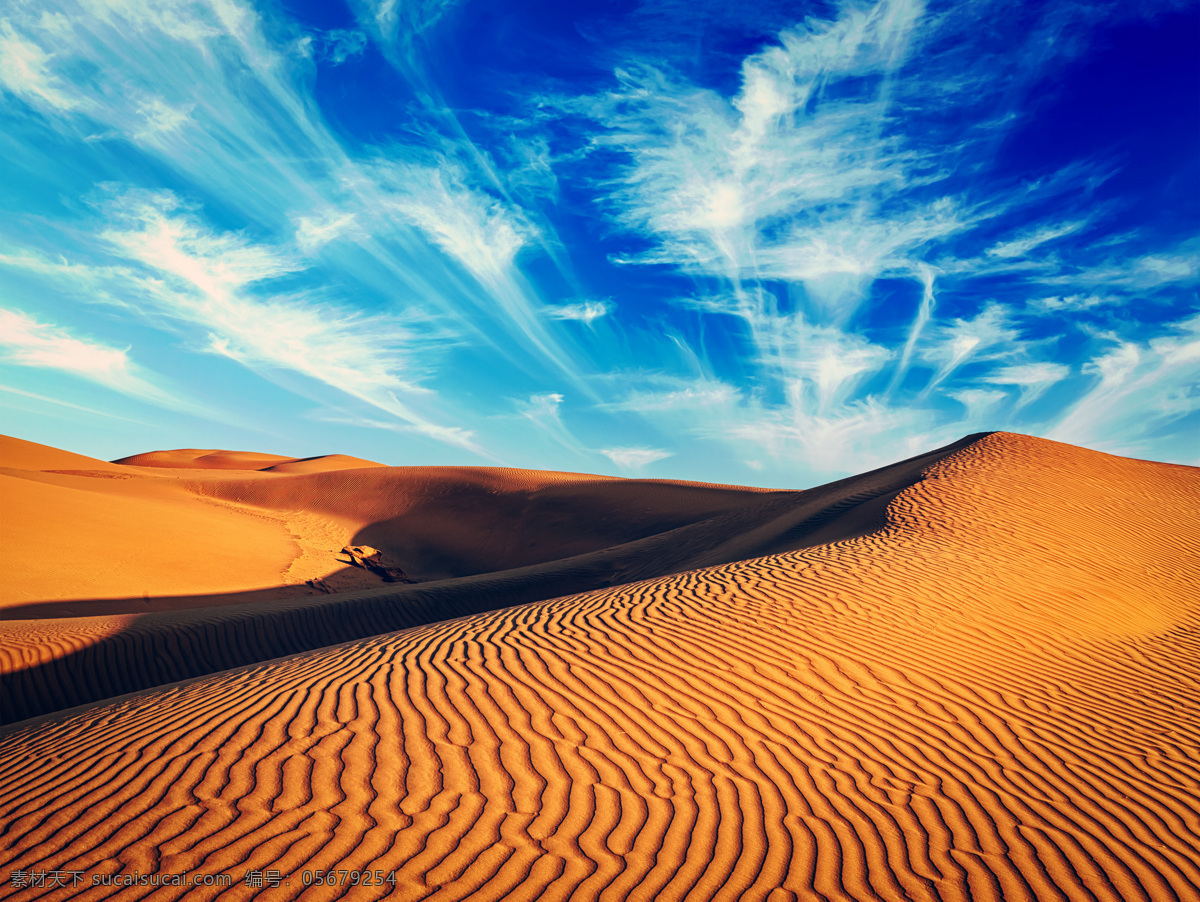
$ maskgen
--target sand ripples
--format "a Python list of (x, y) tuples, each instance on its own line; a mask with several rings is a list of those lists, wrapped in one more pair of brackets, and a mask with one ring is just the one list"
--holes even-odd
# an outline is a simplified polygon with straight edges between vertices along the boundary
[[(892, 499), (886, 528), (844, 541), (434, 624), (213, 675), (21, 727), (0, 740), (0, 860), (2, 869), (230, 873), (235, 886), (190, 889), (195, 898), (603, 899), (1188, 900), (1200, 895), (1200, 720), (1195, 556), (1200, 544), (1194, 512), (1196, 475), (1128, 461), (1103, 499), (1062, 477), (1064, 465), (1103, 480), (1111, 459), (1007, 435), (977, 443), (933, 466), (927, 480)], [(303, 887), (304, 870), (394, 870), (396, 887)], [(77, 891), (28, 889), (22, 898), (151, 896), (147, 888), (80, 887)], [(239, 884), (246, 870), (277, 870), (291, 884), (257, 890)], [(185, 890), (164, 886), (152, 898), (177, 898)]]

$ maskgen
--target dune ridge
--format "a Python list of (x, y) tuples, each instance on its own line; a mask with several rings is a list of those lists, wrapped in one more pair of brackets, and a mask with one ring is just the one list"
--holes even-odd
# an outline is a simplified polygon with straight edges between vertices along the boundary
[[(805, 492), (735, 490), (731, 487), (661, 481), (573, 478), (523, 471), (427, 468), (254, 482), (210, 481), (195, 490), (246, 510), (268, 510), (304, 504), (332, 518), (356, 509), (360, 521), (399, 514), (358, 533), (397, 555), (411, 574), (427, 578), (434, 566), (468, 574), (401, 587), (390, 584), (355, 592), (187, 610), (193, 599), (162, 599), (164, 610), (141, 614), (150, 601), (120, 601), (112, 616), (44, 619), (84, 604), (29, 605), (1, 611), (0, 686), (14, 700), (2, 722), (11, 722), (107, 697), (343, 641), (503, 607), (846, 538), (885, 523), (885, 502), (920, 479), (924, 467), (974, 439), (969, 437), (942, 449)], [(397, 545), (392, 535), (424, 534), (423, 546)], [(545, 561), (549, 548), (563, 556)], [(454, 553), (457, 542), (474, 550)]]
[[(878, 476), (864, 503), (887, 498), (845, 537), (367, 638), (234, 669), (10, 727), (0, 733), (0, 872), (16, 868), (229, 872), (234, 887), (190, 889), (194, 898), (255, 898), (576, 899), (1190, 900), (1200, 896), (1200, 471), (1125, 459), (1022, 436), (993, 432), (926, 459), (903, 489)], [(299, 876), (305, 868), (394, 870), (396, 887), (302, 887)], [(245, 869), (277, 869), (291, 884), (258, 890), (240, 884)], [(138, 888), (106, 888), (79, 896), (142, 898)], [(781, 542), (813, 537), (800, 522), (772, 534)], [(267, 633), (246, 626), (240, 640), (253, 648)], [(180, 898), (185, 890), (164, 886), (154, 898)], [(57, 889), (27, 898), (67, 897)]]

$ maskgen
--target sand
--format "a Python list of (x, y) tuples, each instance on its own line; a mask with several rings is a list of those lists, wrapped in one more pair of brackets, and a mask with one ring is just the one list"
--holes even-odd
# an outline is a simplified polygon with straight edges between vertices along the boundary
[[(254, 570), (248, 563), (219, 605), (184, 608), (190, 588), (161, 598), (161, 611), (0, 621), (5, 703), (38, 716), (0, 731), (0, 870), (82, 871), (85, 885), (20, 891), (19, 898), (378, 899), (1200, 899), (1200, 470), (1116, 457), (1015, 434), (992, 432), (863, 476), (802, 493), (488, 469), (362, 467), (288, 472), (254, 455), (223, 455), (220, 467), (195, 466), (214, 452), (163, 454), (188, 466), (112, 465), (76, 460), (38, 470), (38, 448), (0, 449), (6, 513), (11, 483), (47, 497), (177, 505), (181, 520), (208, 509), (246, 530), (293, 510), (389, 553), (421, 583), (234, 603)], [(120, 873), (230, 875), (229, 887), (91, 887), (93, 875)], [(316, 870), (377, 870), (394, 885), (305, 887)], [(289, 567), (302, 554), (275, 552), (270, 530), (251, 550)], [(280, 886), (244, 886), (245, 871), (280, 873)], [(131, 478), (50, 474), (49, 469), (113, 471)], [(121, 598), (59, 596), (54, 603), (124, 603)], [(91, 553), (61, 540), (60, 558)], [(48, 581), (45, 564), (22, 579)]]

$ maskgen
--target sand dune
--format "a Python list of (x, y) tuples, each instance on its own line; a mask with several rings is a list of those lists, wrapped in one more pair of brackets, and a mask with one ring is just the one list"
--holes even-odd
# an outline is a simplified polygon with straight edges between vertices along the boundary
[[(294, 539), (312, 522), (339, 523), (343, 532), (327, 538), (326, 544), (341, 549), (348, 534), (383, 550), (421, 585), (400, 588), (359, 572), (327, 575), (320, 585), (345, 590), (331, 596), (296, 585), (292, 598), (262, 588), (229, 594), (31, 602), (1, 611), (0, 674), (9, 673), (15, 699), (7, 722), (114, 695), (352, 639), (499, 608), (852, 537), (884, 523), (886, 504), (902, 486), (913, 485), (929, 463), (963, 445), (968, 439), (935, 452), (802, 493), (678, 482), (637, 480), (484, 468), (399, 468), (298, 478), (215, 479), (182, 485), (232, 508), (222, 536), (237, 536), (242, 548), (271, 559), (234, 517), (286, 515)], [(170, 536), (189, 520), (182, 505), (175, 524), (163, 513), (156, 524), (143, 515), (137, 526)], [(91, 552), (129, 545), (117, 524), (107, 524), (107, 542), (92, 541)], [(239, 575), (235, 566), (221, 571), (229, 580)], [(195, 654), (179, 654), (180, 646), (201, 650)]]
[(386, 465), (362, 459), (340, 454), (332, 454), (308, 458), (287, 460), (262, 468), (265, 472), (290, 473), (297, 474), (302, 473), (325, 472), (337, 470), (371, 468), (382, 467)]
[[(704, 484), (490, 468), (388, 467), (338, 455), (240, 470), (228, 469), (227, 462), (260, 463), (253, 454), (187, 450), (135, 455), (125, 465), (108, 464), (14, 439), (2, 439), (0, 457), (23, 465), (0, 470), (7, 508), (16, 514), (1, 524), (0, 618), (126, 614), (324, 594), (312, 582), (339, 592), (368, 589), (380, 583), (347, 565), (339, 550), (351, 544), (379, 548), (416, 580), (442, 580), (544, 564), (554, 573), (577, 572), (579, 556), (605, 551), (611, 565), (596, 581), (572, 581), (561, 590), (570, 592), (841, 538), (880, 517), (889, 495), (917, 479), (923, 458), (803, 493)], [(60, 548), (64, 566), (52, 568), (30, 548)], [(649, 547), (627, 548), (630, 543), (657, 535), (665, 538)], [(224, 462), (206, 469), (192, 464), (215, 460)]]
[(177, 469), (260, 470), (272, 465), (295, 460), (285, 456), (248, 452), (242, 452), (214, 449), (177, 449), (173, 450), (149, 452), (121, 458), (112, 463), (120, 465)]
[[(428, 554), (427, 572), (451, 575), (422, 585), (195, 611), (2, 623), (7, 697), (69, 702), (80, 674), (107, 675), (106, 690), (122, 691), (170, 657), (224, 663), (240, 649), (249, 665), (18, 724), (0, 736), (0, 870), (231, 874), (233, 887), (157, 887), (153, 898), (208, 898), (597, 899), (1200, 899), (1200, 470), (1113, 457), (1023, 436), (996, 432), (812, 492), (768, 492), (660, 483), (630, 492), (628, 481), (491, 473), (355, 471), (382, 507), (357, 514), (342, 502), (350, 473), (253, 474), (235, 483), (214, 477), (191, 484), (188, 495), (264, 511), (303, 496), (321, 518), (366, 518), (395, 551)], [(451, 554), (452, 529), (435, 516), (441, 498), (455, 513), (498, 526), (561, 513), (557, 558), (550, 528)], [(321, 869), (394, 871), (394, 886), (304, 888), (304, 872)], [(26, 890), (21, 897), (146, 897), (146, 887)], [(288, 641), (338, 641), (340, 625), (381, 633), (297, 654)], [(241, 884), (245, 871), (279, 871), (281, 886), (258, 890)], [(611, 582), (569, 595), (557, 589), (579, 574)], [(449, 613), (470, 615), (387, 633), (403, 620)], [(524, 593), (526, 604), (493, 611), (467, 609)], [(405, 544), (405, 530), (428, 521), (429, 540)], [(468, 546), (489, 530), (464, 523)], [(572, 503), (589, 515), (572, 522)]]

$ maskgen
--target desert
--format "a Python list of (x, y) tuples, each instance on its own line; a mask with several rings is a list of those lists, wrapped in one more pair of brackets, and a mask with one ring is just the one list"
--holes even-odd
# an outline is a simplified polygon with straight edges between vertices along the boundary
[(0, 902), (1200, 902), (1200, 3), (1177, 0), (572, 0), (0, 0)]
[[(489, 468), (407, 468), (330, 457), (324, 465), (234, 452), (155, 452), (110, 464), (9, 437), (2, 446), (5, 614), (0, 626), (6, 721), (0, 740), (0, 871), (85, 875), (83, 885), (3, 887), (10, 898), (153, 898), (656, 899), (1190, 899), (1200, 894), (1200, 669), (1196, 633), (1200, 588), (1200, 469), (1117, 457), (1021, 434), (983, 433), (878, 470), (803, 492)], [(415, 581), (390, 584), (338, 551), (353, 544), (377, 550)], [(228, 885), (172, 885), (178, 874), (227, 876)], [(128, 874), (167, 875), (150, 887), (119, 882)], [(196, 553), (191, 569), (172, 557), (182, 544)]]

